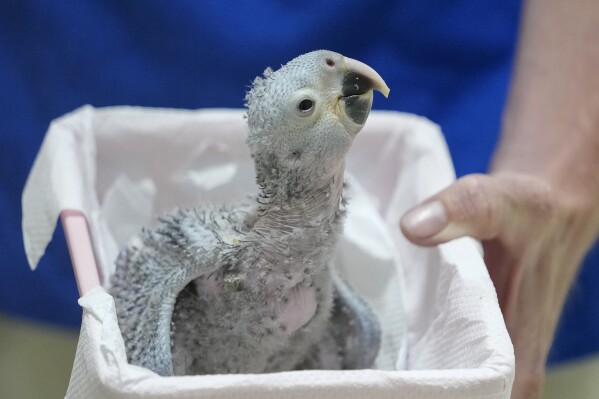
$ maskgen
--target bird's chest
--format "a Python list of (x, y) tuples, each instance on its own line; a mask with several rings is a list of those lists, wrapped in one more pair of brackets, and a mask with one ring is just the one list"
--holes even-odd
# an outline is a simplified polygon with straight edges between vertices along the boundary
[(221, 320), (224, 327), (231, 331), (250, 333), (254, 331), (268, 335), (272, 332), (291, 334), (308, 324), (314, 317), (319, 307), (326, 307), (322, 303), (326, 296), (326, 292), (332, 290), (329, 273), (327, 267), (317, 267), (292, 260), (277, 262), (258, 262), (255, 268), (224, 272), (202, 279), (194, 281), (195, 289), (204, 304), (204, 317)]

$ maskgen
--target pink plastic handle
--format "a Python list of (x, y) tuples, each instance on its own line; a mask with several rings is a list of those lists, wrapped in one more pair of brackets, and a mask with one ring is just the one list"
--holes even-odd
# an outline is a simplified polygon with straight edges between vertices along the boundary
[(61, 220), (65, 234), (71, 258), (80, 296), (84, 295), (96, 287), (100, 286), (100, 280), (93, 250), (87, 222), (85, 216), (82, 212), (74, 210), (66, 210), (61, 212)]

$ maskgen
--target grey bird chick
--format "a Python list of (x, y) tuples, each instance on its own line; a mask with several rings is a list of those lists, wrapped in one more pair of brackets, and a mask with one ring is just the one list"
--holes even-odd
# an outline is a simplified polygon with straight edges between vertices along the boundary
[(259, 192), (258, 197), (243, 203), (207, 209), (178, 210), (164, 217), (156, 229), (142, 231), (118, 257), (110, 291), (115, 299), (119, 323), (130, 363), (146, 367), (162, 375), (177, 375), (219, 373), (256, 373), (303, 369), (354, 369), (371, 367), (379, 349), (380, 329), (374, 313), (335, 273), (330, 264), (343, 227), (345, 202), (343, 198), (345, 155), (368, 117), (374, 89), (387, 95), (389, 90), (380, 76), (365, 64), (330, 51), (316, 51), (297, 57), (276, 71), (266, 70), (263, 77), (257, 77), (246, 97), (249, 132), (247, 143), (254, 159)]

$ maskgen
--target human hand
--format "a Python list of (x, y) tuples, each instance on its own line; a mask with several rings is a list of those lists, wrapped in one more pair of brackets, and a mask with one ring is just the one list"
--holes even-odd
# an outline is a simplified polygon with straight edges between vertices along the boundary
[(503, 315), (514, 346), (516, 363), (516, 375), (512, 393), (514, 399), (540, 397), (544, 382), (546, 358), (552, 342), (555, 328), (570, 286), (583, 257), (596, 238), (599, 225), (599, 210), (594, 201), (584, 202), (558, 192), (545, 180), (526, 174), (507, 173), (491, 175), (468, 175), (407, 213), (401, 221), (402, 231), (410, 241), (418, 245), (432, 246), (463, 236), (471, 236), (482, 240), (485, 262), (496, 288)]

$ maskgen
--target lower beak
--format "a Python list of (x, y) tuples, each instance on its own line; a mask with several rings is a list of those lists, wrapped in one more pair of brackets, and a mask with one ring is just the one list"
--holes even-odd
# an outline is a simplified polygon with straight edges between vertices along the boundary
[(341, 121), (351, 133), (356, 134), (361, 130), (368, 116), (371, 109), (373, 97), (373, 90), (377, 90), (387, 97), (390, 90), (379, 74), (373, 69), (367, 65), (359, 61), (346, 57), (344, 58), (346, 73), (343, 80), (340, 100), (340, 104), (342, 113), (341, 117)]

